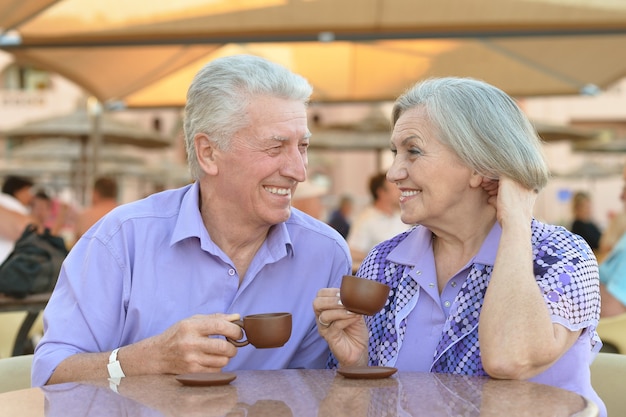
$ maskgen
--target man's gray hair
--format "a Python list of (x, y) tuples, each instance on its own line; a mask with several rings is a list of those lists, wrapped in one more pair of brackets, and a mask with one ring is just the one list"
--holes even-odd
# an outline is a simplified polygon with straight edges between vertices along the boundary
[(188, 162), (192, 177), (197, 180), (203, 175), (196, 156), (194, 137), (199, 133), (205, 133), (221, 149), (228, 149), (234, 134), (251, 123), (246, 116), (246, 108), (255, 97), (267, 96), (300, 101), (307, 105), (313, 89), (306, 79), (282, 66), (260, 57), (249, 55), (235, 55), (216, 59), (204, 66), (194, 77), (187, 94), (187, 101), (184, 111), (184, 135)]

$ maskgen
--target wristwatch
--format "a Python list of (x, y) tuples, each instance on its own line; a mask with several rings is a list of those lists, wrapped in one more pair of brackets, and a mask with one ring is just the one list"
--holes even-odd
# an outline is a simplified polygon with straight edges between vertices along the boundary
[(125, 377), (125, 375), (121, 367), (119, 360), (117, 359), (117, 355), (120, 348), (118, 348), (113, 350), (109, 357), (109, 361), (107, 367), (109, 375), (109, 378), (113, 379), (117, 379)]

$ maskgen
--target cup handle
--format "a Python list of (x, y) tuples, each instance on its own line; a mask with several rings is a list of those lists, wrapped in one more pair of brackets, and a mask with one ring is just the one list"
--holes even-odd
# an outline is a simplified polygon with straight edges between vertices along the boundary
[[(245, 340), (237, 340), (226, 337), (227, 341), (228, 341), (232, 344), (237, 347), (242, 347), (247, 345), (250, 343), (247, 339)], [(239, 319), (241, 320), (236, 320), (232, 322), (242, 328), (241, 329), (244, 334), (243, 338), (244, 336), (245, 338), (245, 331), (243, 325), (243, 320)]]

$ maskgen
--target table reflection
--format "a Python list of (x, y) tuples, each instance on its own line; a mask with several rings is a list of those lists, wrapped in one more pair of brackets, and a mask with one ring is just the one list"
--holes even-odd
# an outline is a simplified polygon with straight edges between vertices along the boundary
[(32, 413), (19, 413), (23, 417), (143, 416), (158, 417), (245, 417), (304, 417), (412, 416), (524, 417), (563, 416), (591, 417), (597, 415), (597, 407), (575, 393), (543, 385), (520, 381), (500, 381), (487, 378), (440, 374), (399, 372), (389, 378), (374, 380), (357, 380), (347, 379), (330, 370), (282, 370), (278, 371), (237, 371), (237, 378), (228, 385), (205, 387), (185, 387), (172, 376), (148, 376), (124, 378), (118, 386), (111, 386), (106, 380), (48, 386), (41, 389), (24, 390), (0, 395), (0, 410), (5, 405), (33, 399), (34, 394), (45, 398), (43, 409)]

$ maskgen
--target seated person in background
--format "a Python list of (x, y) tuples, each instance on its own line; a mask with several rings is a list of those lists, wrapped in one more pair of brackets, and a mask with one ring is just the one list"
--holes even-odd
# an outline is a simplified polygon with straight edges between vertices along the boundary
[(292, 207), (297, 209), (319, 220), (323, 219), (324, 215), (324, 204), (322, 199), (327, 193), (327, 189), (310, 181), (306, 181), (298, 185), (298, 187), (292, 198)]
[(7, 176), (3, 183), (0, 195), (0, 237), (0, 263), (4, 261), (13, 250), (15, 243), (22, 235), (27, 225), (35, 223), (35, 219), (30, 215), (30, 206), (33, 199), (32, 187), (34, 183), (30, 178), (15, 176)]
[(599, 266), (601, 298), (601, 317), (610, 317), (626, 313), (626, 234), (619, 240), (612, 250), (604, 259)]
[(57, 212), (53, 213), (55, 211), (54, 202), (48, 194), (43, 190), (39, 190), (35, 193), (32, 204), (31, 214), (35, 220), (40, 230), (48, 229), (52, 235), (59, 235), (63, 227), (64, 227), (68, 211), (68, 205), (63, 203), (58, 203)]
[(338, 207), (332, 212), (327, 223), (336, 230), (345, 238), (347, 238), (349, 234), (351, 225), (350, 221), (350, 217), (352, 213), (354, 206), (354, 201), (352, 197), (347, 195), (343, 195), (340, 199)]
[(582, 237), (587, 242), (594, 252), (599, 249), (599, 243), (601, 232), (597, 225), (592, 221), (592, 205), (590, 196), (587, 192), (579, 191), (573, 195), (572, 202), (573, 221), (570, 230), (574, 233)]
[(92, 205), (79, 213), (76, 220), (75, 231), (77, 240), (94, 224), (101, 218), (116, 207), (118, 206), (118, 189), (117, 182), (111, 178), (103, 177), (97, 179), (94, 183), (92, 194)]
[(589, 367), (602, 344), (595, 330), (599, 320), (600, 298), (597, 261), (589, 245), (579, 236), (559, 226), (545, 224), (532, 217), (537, 194), (548, 182), (548, 171), (537, 134), (517, 103), (498, 88), (477, 80), (450, 77), (421, 81), (395, 101), (392, 113), (393, 130), (390, 144), (395, 158), (386, 176), (401, 189), (400, 206), (404, 223), (418, 225), (376, 246), (362, 263), (356, 275), (388, 284), (392, 289), (387, 305), (371, 318), (347, 313), (337, 298), (338, 288), (320, 290), (314, 304), (320, 333), (325, 337), (339, 366), (364, 365), (394, 366), (401, 370), (490, 376), (499, 379), (522, 379), (552, 385), (579, 393), (599, 406), (601, 416), (606, 416), (605, 406), (592, 387)]
[(369, 189), (372, 199), (372, 203), (359, 213), (352, 224), (348, 242), (354, 263), (359, 264), (370, 250), (377, 244), (409, 228), (401, 219), (399, 207), (400, 192), (395, 184), (388, 183), (385, 173), (377, 173), (369, 179)]
[[(250, 369), (323, 368), (330, 350), (318, 333), (310, 306), (319, 288), (338, 286), (342, 276), (350, 272), (351, 260), (345, 240), (329, 226), (290, 206), (298, 185), (306, 180), (310, 134), (307, 124), (307, 105), (312, 89), (306, 79), (260, 57), (238, 55), (215, 59), (199, 71), (188, 90), (184, 119), (185, 145), (194, 182), (182, 188), (155, 193), (143, 199), (117, 207), (84, 234), (67, 257), (55, 289), (44, 312), (45, 332), (35, 351), (32, 376), (33, 386), (88, 379), (111, 377), (112, 382), (125, 375), (174, 374)], [(250, 345), (238, 349), (224, 338), (240, 339), (242, 331), (233, 321), (251, 313), (288, 312), (294, 317), (291, 338), (282, 348), (257, 349)]]
[(612, 217), (609, 223), (602, 233), (599, 243), (598, 260), (601, 262), (608, 254), (626, 232), (626, 166), (623, 172), (624, 187), (623, 185), (619, 198), (624, 206), (621, 212)]

